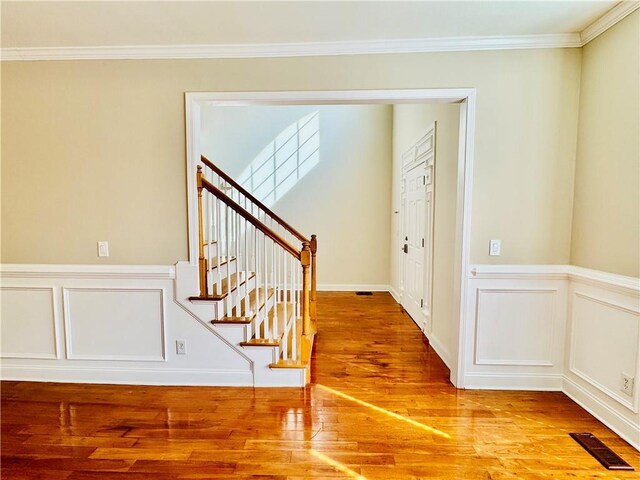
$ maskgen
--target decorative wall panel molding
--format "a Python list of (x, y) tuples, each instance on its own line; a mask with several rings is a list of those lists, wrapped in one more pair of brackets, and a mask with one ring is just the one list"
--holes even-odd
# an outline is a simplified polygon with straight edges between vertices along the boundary
[(43, 359), (55, 359), (59, 357), (57, 345), (58, 320), (57, 311), (57, 295), (54, 287), (19, 286), (8, 286), (4, 285), (0, 288), (1, 302), (2, 333), (1, 338), (1, 358)]
[(553, 338), (557, 316), (554, 310), (555, 298), (557, 294), (557, 289), (486, 289), (477, 289), (475, 363), (479, 365), (544, 366), (553, 366)]
[(570, 329), (572, 333), (569, 345), (569, 370), (589, 384), (632, 411), (638, 413), (638, 394), (634, 397), (626, 395), (621, 391), (621, 375), (624, 373), (636, 378), (636, 390), (637, 386), (638, 347), (640, 343), (640, 312), (598, 297), (574, 290), (571, 305)]
[(66, 336), (66, 353), (68, 359), (124, 361), (165, 361), (165, 291), (160, 288), (143, 288), (79, 287), (63, 289), (63, 299)]

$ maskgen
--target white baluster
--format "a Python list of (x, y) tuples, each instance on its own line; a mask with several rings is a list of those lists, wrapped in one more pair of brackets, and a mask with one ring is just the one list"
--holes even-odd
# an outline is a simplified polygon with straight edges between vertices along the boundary
[(207, 218), (208, 224), (208, 232), (209, 232), (206, 251), (208, 263), (207, 264), (208, 269), (207, 274), (207, 283), (208, 287), (207, 291), (213, 294), (213, 283), (214, 281), (212, 267), (213, 257), (212, 252), (213, 246), (214, 226), (213, 228), (214, 218), (214, 196), (208, 192), (208, 201), (206, 202), (208, 206), (208, 214)]
[[(256, 273), (256, 284), (259, 285), (259, 279), (261, 278), (260, 265), (260, 254), (258, 246), (259, 242), (258, 229), (254, 226), (253, 237), (253, 249), (254, 269)], [(255, 316), (256, 314), (255, 329), (256, 327), (255, 336), (257, 338), (261, 338), (260, 330), (260, 326), (264, 315), (264, 311), (261, 312), (259, 308), (259, 295), (257, 290), (255, 298)]]
[(295, 290), (296, 300), (296, 318), (301, 316), (300, 308), (300, 304), (301, 284), (300, 279), (302, 274), (301, 270), (301, 266), (299, 262), (294, 262), (296, 273), (296, 286)]
[(296, 312), (295, 294), (296, 276), (296, 272), (295, 270), (296, 266), (296, 262), (294, 258), (290, 256), (290, 262), (291, 270), (290, 268), (291, 276), (291, 288), (289, 296), (289, 300), (292, 306), (292, 313), (294, 317), (297, 317)]
[[(230, 210), (228, 206), (226, 206), (225, 211), (225, 215), (224, 219), (225, 223), (225, 255), (228, 263), (230, 253), (230, 229), (231, 225), (230, 216)], [(227, 316), (231, 316), (232, 313), (231, 310), (232, 305), (230, 301), (231, 289), (231, 277), (229, 265), (227, 262), (227, 269), (226, 273), (227, 283), (227, 297), (225, 301), (227, 309)]]
[(297, 345), (297, 318), (295, 314), (294, 315), (295, 310), (293, 310), (292, 315), (291, 336), (292, 340), (291, 355), (291, 359), (297, 360), (297, 354), (298, 350)]
[(281, 292), (283, 296), (282, 300), (283, 302), (283, 312), (285, 320), (288, 319), (288, 310), (287, 287), (287, 261), (288, 255), (283, 252), (282, 259), (282, 273), (283, 271), (282, 280), (283, 284), (282, 285), (282, 290)]
[(267, 240), (266, 235), (263, 235), (263, 259), (262, 257), (263, 265), (263, 281), (265, 293), (265, 338), (271, 339), (273, 338), (271, 334), (272, 330), (268, 320), (268, 309), (266, 308), (268, 287), (268, 270), (267, 247)]
[(271, 268), (272, 286), (274, 290), (274, 299), (273, 330), (273, 334), (274, 338), (278, 339), (278, 309), (277, 311), (278, 303), (278, 290), (276, 282), (276, 244), (274, 240), (271, 251), (272, 256), (271, 261)]
[[(290, 350), (289, 351), (288, 339), (291, 333), (291, 329), (288, 311), (288, 307), (286, 298), (283, 298), (283, 313), (285, 322), (285, 326), (284, 330), (286, 334), (283, 339), (284, 348), (282, 357), (285, 361), (289, 358)], [(284, 291), (286, 296), (286, 264), (285, 259), (287, 254), (284, 250), (280, 250), (280, 255), (278, 260), (279, 266), (280, 276), (279, 280), (280, 294)]]
[[(249, 255), (249, 234), (248, 221), (244, 219), (244, 243), (243, 261), (245, 272), (250, 272)], [(250, 310), (249, 291), (248, 284), (245, 290), (244, 311), (242, 314), (248, 317)], [(254, 276), (254, 283), (256, 291), (257, 296), (257, 277)]]
[[(241, 262), (240, 255), (240, 216), (236, 212), (235, 217), (235, 258), (236, 272), (240, 271)], [(240, 288), (238, 287), (235, 297), (236, 301), (235, 303), (236, 307), (236, 315), (240, 317), (240, 301), (241, 297), (240, 292)], [(248, 291), (249, 283), (248, 277), (248, 273), (245, 269), (245, 286), (244, 284), (245, 291)]]
[[(215, 224), (216, 256), (220, 259), (222, 246), (221, 225), (222, 221), (221, 218), (222, 202), (218, 199), (216, 199), (215, 204)], [(216, 270), (216, 285), (215, 292), (220, 294), (222, 287), (222, 272), (220, 266)]]

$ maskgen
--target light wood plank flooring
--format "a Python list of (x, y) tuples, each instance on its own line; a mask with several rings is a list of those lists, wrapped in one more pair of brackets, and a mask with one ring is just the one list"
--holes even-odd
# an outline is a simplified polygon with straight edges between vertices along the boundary
[(592, 431), (639, 470), (640, 454), (561, 393), (458, 391), (448, 383), (448, 371), (411, 321), (387, 293), (356, 297), (353, 293), (323, 293), (319, 295), (319, 331), (313, 359), (315, 366), (311, 387), (304, 389), (115, 386), (2, 382), (2, 479), (210, 479), (231, 478), (289, 479), (317, 478), (402, 479), (547, 479), (640, 478), (638, 472), (607, 472), (567, 435), (572, 431)]

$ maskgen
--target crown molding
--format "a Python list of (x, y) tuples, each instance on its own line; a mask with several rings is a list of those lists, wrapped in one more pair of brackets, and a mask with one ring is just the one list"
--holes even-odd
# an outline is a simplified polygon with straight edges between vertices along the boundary
[(143, 59), (208, 59), (241, 58), (264, 58), (377, 54), (424, 53), (522, 49), (567, 48), (580, 48), (639, 8), (640, 1), (622, 1), (579, 33), (545, 34), (540, 35), (452, 37), (341, 42), (327, 42), (260, 44), (198, 45), (148, 45), (76, 47), (28, 48), (0, 48), (0, 61), (118, 60)]
[(232, 58), (258, 58), (376, 54), (450, 52), (465, 51), (523, 49), (556, 48), (573, 48), (581, 46), (580, 35), (576, 33), (560, 34), (492, 37), (452, 37), (377, 41), (330, 42), (272, 44), (196, 45), (134, 46), (36, 48), (4, 48), (0, 50), (1, 61), (101, 60), (130, 59), (209, 59)]
[(636, 1), (622, 1), (587, 27), (580, 33), (581, 45), (583, 46), (592, 40), (636, 10), (640, 7), (640, 2)]

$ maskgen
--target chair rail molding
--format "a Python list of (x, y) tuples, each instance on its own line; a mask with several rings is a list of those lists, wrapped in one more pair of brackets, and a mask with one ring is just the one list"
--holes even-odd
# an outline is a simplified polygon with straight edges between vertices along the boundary
[(0, 278), (71, 278), (104, 279), (114, 278), (119, 279), (148, 279), (167, 280), (175, 278), (175, 266), (163, 265), (84, 265), (62, 264), (0, 264)]

